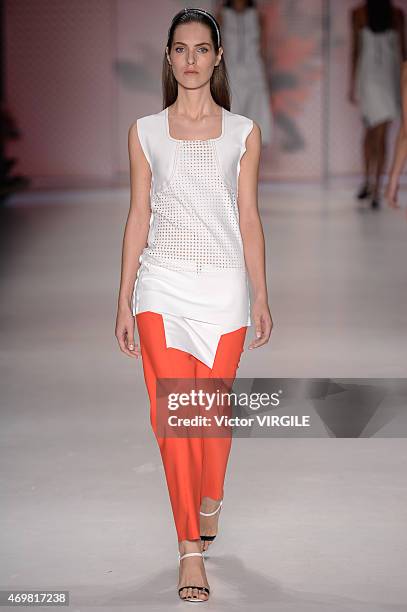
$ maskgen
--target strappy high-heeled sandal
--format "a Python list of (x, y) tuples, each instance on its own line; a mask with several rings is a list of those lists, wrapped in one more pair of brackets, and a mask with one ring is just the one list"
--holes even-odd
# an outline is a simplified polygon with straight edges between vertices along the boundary
[[(222, 506), (223, 500), (221, 500), (218, 507), (215, 511), (209, 513), (205, 513), (200, 511), (200, 515), (207, 516), (212, 516), (218, 512)], [(200, 535), (201, 540), (204, 541), (208, 541), (213, 542), (213, 541), (216, 537), (216, 535), (212, 536), (204, 535)]]
[[(179, 596), (183, 601), (194, 602), (203, 602), (208, 601), (210, 593), (210, 589), (208, 587), (193, 585), (187, 585), (179, 588), (178, 591)], [(184, 589), (189, 589), (187, 588), (197, 589), (200, 591), (206, 592), (208, 596), (206, 599), (201, 599), (197, 596), (185, 597), (181, 597), (180, 592)], [(179, 553), (179, 563), (184, 557), (195, 556), (199, 556), (203, 557), (203, 554), (199, 552), (190, 552), (192, 553), (187, 553), (181, 556)]]

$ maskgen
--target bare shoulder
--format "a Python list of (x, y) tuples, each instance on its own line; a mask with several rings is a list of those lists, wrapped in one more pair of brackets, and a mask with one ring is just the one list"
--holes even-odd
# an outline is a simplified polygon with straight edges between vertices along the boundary
[(136, 137), (138, 140), (137, 121), (135, 121), (130, 125), (128, 133), (129, 134), (129, 138), (135, 139)]
[(145, 169), (148, 174), (151, 170), (151, 165), (149, 153), (143, 136), (139, 132), (139, 125), (140, 119), (131, 123), (128, 132), (128, 150), (131, 167), (135, 167)]
[(139, 137), (138, 132), (137, 124), (137, 120), (132, 123), (131, 124), (128, 131), (128, 137), (129, 149), (133, 151), (141, 151), (141, 146)]
[(256, 121), (252, 120), (253, 127), (249, 135), (247, 140), (248, 146), (260, 147), (262, 140), (261, 132), (261, 128), (260, 127)]
[(130, 125), (129, 130), (129, 136), (135, 139), (143, 140), (142, 135), (147, 132), (151, 130), (154, 126), (157, 119), (159, 112), (154, 114), (146, 115), (142, 116), (137, 119)]
[(254, 120), (252, 120), (253, 124), (253, 128), (252, 133), (253, 133), (257, 135), (257, 137), (261, 137), (261, 129), (258, 123)]
[(136, 130), (137, 132), (137, 122), (138, 120), (137, 119), (135, 120), (131, 123), (129, 127), (129, 131)]

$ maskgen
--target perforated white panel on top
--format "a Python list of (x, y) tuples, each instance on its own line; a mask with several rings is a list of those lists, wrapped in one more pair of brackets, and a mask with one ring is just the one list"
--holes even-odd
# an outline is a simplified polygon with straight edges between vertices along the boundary
[(209, 269), (232, 268), (245, 268), (245, 263), (240, 232), (238, 208), (235, 194), (225, 183), (219, 170), (214, 143), (209, 140), (187, 140), (178, 142), (174, 172), (171, 180), (166, 189), (153, 195), (151, 202), (153, 218), (148, 238), (148, 244), (142, 254), (142, 261), (152, 261), (176, 270), (194, 270), (198, 272)]

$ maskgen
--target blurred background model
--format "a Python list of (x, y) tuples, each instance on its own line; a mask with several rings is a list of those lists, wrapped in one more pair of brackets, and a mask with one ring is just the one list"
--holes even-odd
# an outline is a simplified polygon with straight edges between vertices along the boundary
[(267, 42), (264, 16), (257, 8), (255, 1), (251, 0), (230, 0), (224, 2), (216, 15), (222, 29), (223, 43), (228, 69), (229, 81), (232, 97), (231, 111), (251, 118), (259, 124), (262, 134), (262, 142), (266, 147), (272, 140), (272, 116), (269, 87), (267, 80), (265, 65), (267, 58)]
[(364, 125), (363, 144), (363, 153), (365, 176), (364, 182), (356, 196), (360, 199), (371, 198), (371, 208), (378, 208), (380, 203), (380, 195), (381, 177), (386, 165), (386, 146), (388, 129), (391, 122), (400, 115), (401, 105), (400, 77), (401, 65), (405, 53), (404, 14), (401, 8), (394, 7), (391, 0), (367, 0), (364, 4), (352, 10), (351, 15), (352, 38), (350, 100), (354, 103), (358, 103)]

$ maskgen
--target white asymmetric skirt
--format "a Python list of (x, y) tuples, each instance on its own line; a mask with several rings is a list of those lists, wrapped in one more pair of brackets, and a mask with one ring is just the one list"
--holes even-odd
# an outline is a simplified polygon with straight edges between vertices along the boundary
[(221, 335), (251, 324), (249, 286), (246, 269), (230, 268), (199, 272), (187, 271), (177, 271), (143, 261), (138, 271), (132, 298), (132, 310), (133, 316), (141, 312), (150, 311), (162, 314), (164, 324), (167, 347), (175, 348), (188, 352), (212, 368)]

